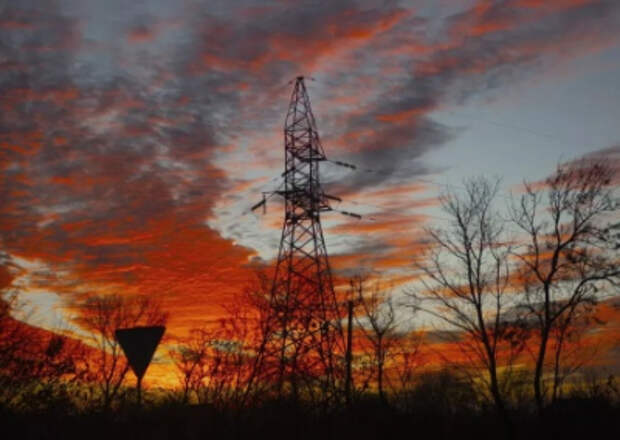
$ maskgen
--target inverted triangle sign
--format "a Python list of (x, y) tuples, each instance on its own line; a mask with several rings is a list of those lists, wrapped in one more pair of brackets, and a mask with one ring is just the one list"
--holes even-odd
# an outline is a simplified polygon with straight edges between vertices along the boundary
[(121, 329), (116, 329), (115, 334), (116, 338), (124, 352), (132, 369), (138, 378), (142, 378), (165, 331), (165, 326), (154, 326), (150, 327), (137, 327)]

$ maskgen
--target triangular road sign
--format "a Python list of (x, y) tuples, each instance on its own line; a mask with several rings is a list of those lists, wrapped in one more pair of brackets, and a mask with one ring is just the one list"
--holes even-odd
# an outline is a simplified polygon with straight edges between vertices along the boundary
[(165, 331), (165, 326), (155, 326), (151, 327), (136, 327), (116, 330), (115, 335), (125, 354), (131, 367), (138, 378), (142, 378)]

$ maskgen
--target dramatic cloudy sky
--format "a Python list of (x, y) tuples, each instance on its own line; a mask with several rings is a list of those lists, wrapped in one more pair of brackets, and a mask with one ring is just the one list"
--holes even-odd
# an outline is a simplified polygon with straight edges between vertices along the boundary
[(620, 162), (620, 3), (616, 0), (236, 1), (0, 0), (0, 244), (16, 266), (13, 283), (37, 309), (29, 318), (41, 325), (52, 325), (77, 298), (92, 292), (148, 293), (161, 298), (171, 315), (170, 330), (179, 333), (217, 315), (251, 278), (253, 262), (273, 259), (279, 238), (281, 206), (274, 201), (264, 216), (247, 212), (264, 191), (275, 187), (283, 166), (282, 127), (294, 76), (304, 74), (327, 157), (358, 165), (357, 172), (325, 164), (328, 191), (345, 199), (337, 208), (364, 214), (362, 221), (332, 213), (325, 218), (326, 239), (335, 269), (344, 275), (362, 266), (404, 281), (411, 275), (410, 261), (419, 249), (421, 227), (440, 220), (435, 197), (468, 175), (501, 175), (506, 192), (525, 179), (540, 179), (550, 174), (558, 162), (601, 153)]

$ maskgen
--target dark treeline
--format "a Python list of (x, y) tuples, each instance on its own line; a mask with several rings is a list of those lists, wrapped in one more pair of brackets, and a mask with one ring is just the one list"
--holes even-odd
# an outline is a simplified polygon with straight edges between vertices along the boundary
[[(321, 409), (303, 402), (284, 399), (272, 400), (240, 409), (210, 405), (187, 405), (176, 399), (152, 399), (146, 406), (139, 408), (128, 405), (107, 413), (95, 410), (72, 412), (55, 402), (44, 410), (17, 413), (4, 407), (0, 415), (4, 432), (24, 438), (82, 439), (86, 436), (92, 439), (124, 438), (141, 439), (249, 438), (254, 436), (277, 439), (348, 438), (371, 439), (381, 438), (426, 437), (445, 439), (456, 437), (489, 439), (506, 438), (530, 439), (535, 438), (580, 438), (593, 435), (609, 435), (613, 438), (620, 434), (617, 419), (620, 409), (616, 397), (612, 397), (604, 387), (585, 387), (557, 401), (546, 409), (544, 417), (523, 409), (512, 408), (511, 413), (513, 425), (510, 433), (492, 408), (481, 406), (471, 399), (475, 391), (465, 386), (447, 370), (435, 373), (422, 375), (416, 387), (387, 405), (376, 396), (359, 397), (349, 406)], [(408, 400), (401, 407), (399, 399)]]
[[(0, 415), (4, 432), (17, 432), (26, 438), (200, 438), (245, 438), (256, 435), (277, 438), (401, 438), (407, 436), (502, 438), (574, 438), (601, 432), (619, 434), (620, 392), (615, 377), (603, 368), (609, 342), (599, 337), (603, 322), (597, 312), (602, 301), (617, 298), (620, 273), (618, 267), (619, 232), (613, 170), (603, 162), (578, 162), (562, 165), (544, 183), (526, 184), (521, 194), (505, 203), (498, 201), (499, 182), (481, 178), (467, 180), (460, 189), (440, 196), (445, 222), (427, 230), (418, 255), (413, 258), (412, 272), (419, 281), (396, 296), (394, 288), (370, 271), (340, 281), (339, 300), (329, 314), (331, 322), (304, 326), (313, 332), (285, 326), (292, 315), (303, 318), (304, 302), (274, 297), (267, 272), (257, 272), (257, 282), (243, 291), (217, 324), (194, 329), (184, 338), (166, 341), (179, 378), (175, 389), (147, 389), (143, 406), (137, 407), (129, 367), (113, 334), (116, 328), (165, 324), (167, 316), (153, 299), (145, 296), (92, 295), (80, 302), (77, 324), (86, 342), (29, 326), (11, 317), (21, 307), (18, 292), (11, 287), (12, 261), (4, 254), (0, 273), (4, 294), (0, 303)], [(437, 329), (421, 331), (410, 323), (428, 319)], [(329, 332), (329, 350), (314, 340)]]

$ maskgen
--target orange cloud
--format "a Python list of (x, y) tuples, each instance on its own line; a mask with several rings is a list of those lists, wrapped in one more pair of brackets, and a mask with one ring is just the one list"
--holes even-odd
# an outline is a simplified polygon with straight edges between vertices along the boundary
[(145, 27), (137, 27), (133, 29), (128, 33), (128, 41), (132, 43), (143, 43), (151, 41), (155, 38), (155, 32), (153, 29)]
[[(234, 29), (220, 22), (210, 25), (206, 38), (214, 41), (201, 55), (202, 68), (214, 69), (226, 71), (237, 70), (249, 71), (254, 74), (259, 74), (265, 70), (268, 65), (279, 62), (293, 62), (299, 71), (312, 72), (321, 58), (334, 56), (339, 53), (348, 52), (367, 43), (380, 33), (386, 32), (411, 14), (406, 10), (398, 10), (379, 15), (371, 20), (358, 21), (357, 19), (365, 16), (363, 11), (350, 10), (341, 12), (317, 24), (317, 28), (302, 35), (275, 32), (269, 35), (260, 36), (265, 38), (263, 48), (249, 57), (243, 56), (243, 46), (238, 54), (231, 51), (221, 52), (221, 45), (214, 43), (233, 37)], [(199, 66), (194, 63), (193, 71), (201, 70)], [(254, 43), (248, 40), (248, 44)]]
[[(338, 283), (343, 284), (346, 273), (361, 266), (387, 271), (397, 284), (412, 280), (406, 271), (412, 259), (422, 254), (426, 247), (417, 231), (428, 218), (412, 211), (437, 205), (436, 198), (410, 199), (428, 188), (411, 180), (429, 171), (422, 167), (393, 185), (390, 170), (419, 161), (426, 149), (445, 143), (445, 128), (430, 119), (431, 113), (442, 105), (445, 91), (461, 80), (480, 80), (504, 67), (519, 67), (548, 55), (572, 57), (606, 47), (615, 37), (587, 31), (593, 25), (574, 27), (564, 14), (596, 3), (584, 0), (513, 0), (496, 7), (492, 2), (478, 1), (472, 8), (445, 19), (440, 37), (431, 42), (426, 34), (426, 18), (404, 9), (339, 9), (336, 1), (324, 10), (283, 9), (280, 5), (250, 7), (231, 17), (201, 13), (184, 18), (182, 39), (149, 46), (172, 21), (161, 20), (152, 25), (124, 27), (107, 42), (87, 43), (79, 21), (66, 20), (60, 11), (8, 15), (0, 21), (0, 29), (19, 37), (1, 71), (11, 83), (2, 89), (2, 124), (8, 129), (0, 134), (0, 183), (4, 203), (0, 207), (0, 229), (3, 244), (12, 255), (39, 262), (46, 268), (31, 273), (31, 283), (78, 300), (85, 291), (148, 293), (162, 298), (171, 312), (170, 331), (181, 334), (190, 328), (221, 315), (222, 307), (234, 299), (253, 274), (248, 261), (259, 251), (240, 246), (209, 225), (217, 219), (214, 209), (231, 210), (243, 202), (266, 179), (247, 177), (281, 172), (274, 160), (282, 151), (280, 96), (285, 107), (288, 91), (274, 87), (299, 73), (318, 76), (316, 87), (321, 89), (318, 115), (325, 115), (326, 149), (329, 157), (354, 151), (361, 164), (351, 187), (341, 186), (344, 193), (362, 192), (358, 200), (363, 209), (381, 212), (329, 228), (328, 233), (352, 235), (359, 243), (331, 257)], [(270, 208), (260, 227), (280, 229), (281, 211)], [(388, 169), (385, 178), (361, 168)], [(127, 42), (145, 46), (129, 47), (138, 57), (126, 55)], [(79, 60), (85, 70), (73, 73), (74, 60)], [(93, 56), (88, 50), (107, 48)]]

